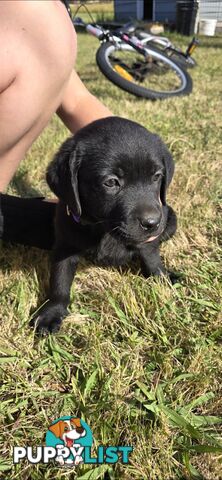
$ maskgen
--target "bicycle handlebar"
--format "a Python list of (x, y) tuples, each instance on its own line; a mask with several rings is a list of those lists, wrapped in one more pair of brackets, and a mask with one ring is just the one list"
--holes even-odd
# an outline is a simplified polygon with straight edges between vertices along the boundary
[(133, 30), (135, 30), (135, 26), (131, 23), (124, 24), (122, 27), (116, 29), (110, 30), (112, 29), (104, 29), (98, 25), (96, 24), (94, 25), (90, 23), (86, 23), (80, 18), (82, 17), (76, 17), (73, 21), (74, 27), (75, 25), (77, 26), (84, 27), (88, 33), (98, 38), (99, 40), (104, 38), (107, 34), (108, 37), (109, 35), (113, 37), (114, 36), (119, 37), (119, 38), (124, 40), (135, 48), (139, 49), (143, 48), (141, 42), (133, 37), (131, 38), (128, 37), (128, 34), (133, 33)]
[(85, 28), (87, 32), (94, 36), (95, 36), (99, 39), (103, 37), (101, 36), (104, 36), (104, 30), (97, 25), (94, 25), (89, 23), (85, 23), (81, 18), (82, 17), (76, 17), (73, 21), (73, 25), (75, 26), (79, 26)]
[[(130, 22), (128, 23), (127, 23), (118, 28), (110, 29), (105, 29), (105, 31), (114, 33), (118, 34), (129, 34), (133, 33), (136, 29), (136, 25), (131, 22)], [(73, 24), (77, 26), (81, 26), (87, 29), (88, 31), (96, 36), (98, 36), (93, 33), (89, 27), (90, 26), (94, 28), (96, 28), (102, 32), (104, 32), (104, 30), (101, 26), (96, 24), (86, 23), (83, 21), (81, 17), (77, 17), (73, 20)]]

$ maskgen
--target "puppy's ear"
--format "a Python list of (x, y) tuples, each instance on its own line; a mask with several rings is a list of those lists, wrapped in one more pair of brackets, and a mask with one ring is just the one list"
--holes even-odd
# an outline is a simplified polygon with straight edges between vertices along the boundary
[(174, 162), (171, 154), (165, 144), (162, 144), (162, 159), (164, 166), (165, 170), (164, 177), (162, 181), (160, 193), (161, 200), (164, 206), (165, 204), (166, 206), (166, 192), (168, 187), (171, 182), (174, 172)]
[(61, 433), (62, 433), (61, 430), (62, 430), (61, 427), (63, 422), (62, 421), (58, 421), (58, 422), (50, 426), (48, 429), (49, 430), (57, 437), (60, 438), (62, 438)]
[(78, 189), (78, 171), (80, 164), (80, 156), (78, 153), (76, 145), (72, 142), (72, 149), (70, 149), (70, 144), (73, 139), (69, 139), (62, 145), (47, 169), (46, 178), (48, 184), (50, 188), (55, 194), (57, 197), (65, 202), (75, 215), (81, 216), (81, 208)]
[(81, 207), (79, 195), (78, 182), (78, 172), (80, 165), (80, 156), (77, 155), (77, 151), (75, 151), (70, 155), (69, 160), (69, 167), (71, 174), (71, 181), (73, 196), (72, 206), (70, 205), (71, 208), (73, 212), (76, 215), (80, 217), (82, 212)]

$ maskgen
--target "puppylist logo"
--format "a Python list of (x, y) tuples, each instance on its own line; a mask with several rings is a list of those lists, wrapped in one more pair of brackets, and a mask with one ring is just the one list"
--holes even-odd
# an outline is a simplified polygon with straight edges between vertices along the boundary
[(93, 436), (90, 427), (82, 419), (71, 416), (63, 416), (52, 422), (46, 433), (45, 442), (46, 446), (38, 446), (34, 448), (30, 446), (22, 447), (17, 446), (13, 448), (13, 463), (17, 464), (27, 459), (29, 463), (34, 464), (42, 463), (47, 464), (52, 461), (56, 462), (58, 466), (75, 466), (81, 464), (114, 464), (119, 461), (125, 464), (129, 464), (129, 455), (133, 450), (133, 446), (98, 446), (97, 451), (92, 454)]

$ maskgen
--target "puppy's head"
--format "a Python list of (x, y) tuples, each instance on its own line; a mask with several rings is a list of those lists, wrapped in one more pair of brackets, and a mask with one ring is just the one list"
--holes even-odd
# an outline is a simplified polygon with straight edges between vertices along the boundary
[(164, 207), (166, 203), (166, 191), (173, 175), (174, 167), (172, 158), (166, 146), (158, 136), (151, 133), (137, 123), (117, 117), (109, 117), (94, 122), (81, 129), (74, 137), (67, 140), (61, 147), (48, 169), (47, 180), (51, 189), (59, 198), (65, 202), (75, 215), (86, 217), (93, 223), (104, 222), (108, 228), (129, 242), (135, 244), (150, 241), (161, 233), (165, 225)]
[(60, 420), (54, 424), (52, 424), (49, 428), (50, 431), (57, 437), (64, 441), (64, 444), (69, 447), (73, 446), (74, 441), (80, 438), (81, 437), (85, 436), (86, 432), (84, 428), (82, 427), (80, 419), (71, 417), (69, 420)]

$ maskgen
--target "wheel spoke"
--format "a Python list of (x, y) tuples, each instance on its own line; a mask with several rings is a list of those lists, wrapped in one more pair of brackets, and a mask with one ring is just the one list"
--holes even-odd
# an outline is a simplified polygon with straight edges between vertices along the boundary
[(183, 79), (180, 76), (177, 70), (172, 67), (172, 62), (167, 63), (162, 61), (157, 55), (148, 55), (146, 59), (142, 55), (140, 56), (135, 50), (116, 50), (114, 55), (110, 54), (108, 60), (114, 71), (127, 80), (144, 87), (144, 88), (151, 89), (155, 92), (177, 92), (181, 87)]

